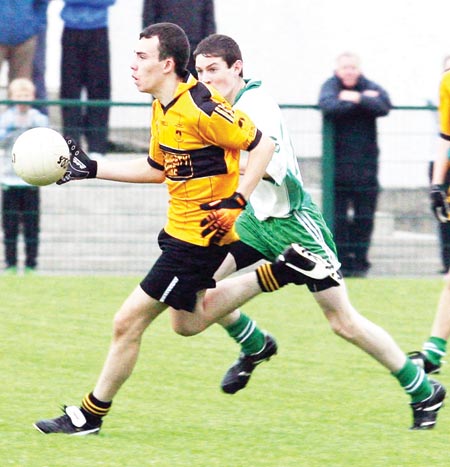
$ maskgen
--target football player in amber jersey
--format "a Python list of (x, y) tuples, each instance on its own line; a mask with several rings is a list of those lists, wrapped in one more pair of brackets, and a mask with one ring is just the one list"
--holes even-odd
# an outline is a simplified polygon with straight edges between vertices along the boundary
[[(438, 152), (434, 162), (430, 189), (431, 207), (438, 221), (444, 223), (450, 222), (449, 194), (445, 188), (445, 181), (449, 169), (450, 147), (450, 56), (444, 59), (444, 72), (440, 83), (439, 94), (439, 120), (440, 130)], [(435, 317), (432, 325), (430, 337), (424, 342), (422, 351), (415, 351), (410, 353), (411, 358), (428, 373), (439, 373), (442, 363), (442, 359), (446, 354), (447, 342), (450, 336), (450, 272), (446, 273), (444, 287), (441, 292)]]
[[(320, 212), (304, 188), (296, 158), (279, 108), (260, 82), (243, 78), (243, 60), (238, 44), (229, 36), (214, 34), (201, 41), (194, 52), (199, 79), (217, 88), (233, 106), (246, 112), (263, 132), (271, 137), (277, 144), (275, 152), (263, 178), (250, 196), (247, 207), (235, 223), (241, 241), (233, 243), (224, 263), (216, 274), (217, 279), (262, 259), (272, 261), (292, 243), (300, 244), (339, 267), (333, 240)], [(358, 313), (351, 304), (343, 280), (338, 284), (331, 282), (330, 278), (322, 279), (306, 278), (305, 282), (327, 318), (334, 332), (369, 354), (391, 372), (410, 397), (413, 411), (413, 429), (428, 429), (434, 426), (437, 414), (445, 395), (445, 388), (439, 383), (428, 379), (423, 370), (419, 368), (406, 356), (387, 332)], [(227, 392), (235, 392), (245, 387), (255, 366), (255, 355), (246, 355), (244, 347), (239, 358), (223, 378), (222, 387)], [(195, 334), (211, 324), (212, 316), (208, 316), (203, 322), (186, 313), (178, 313), (177, 330), (184, 335)], [(243, 320), (243, 325), (250, 320), (236, 310), (220, 321), (233, 338), (232, 330)]]
[[(157, 23), (144, 29), (136, 46), (131, 70), (137, 90), (154, 95), (151, 140), (149, 157), (127, 161), (91, 161), (71, 138), (66, 138), (71, 152), (69, 169), (59, 183), (88, 178), (139, 183), (167, 183), (170, 197), (168, 220), (158, 239), (162, 253), (147, 275), (125, 301), (115, 316), (112, 342), (101, 373), (93, 390), (82, 399), (81, 407), (65, 406), (63, 416), (36, 422), (35, 427), (43, 433), (61, 433), (83, 435), (99, 433), (104, 415), (108, 413), (114, 397), (132, 372), (138, 357), (142, 334), (155, 318), (167, 308), (173, 316), (178, 313), (207, 314), (213, 310), (225, 314), (261, 292), (275, 290), (290, 282), (304, 281), (305, 274), (323, 278), (335, 272), (326, 261), (294, 245), (272, 264), (264, 264), (260, 269), (216, 286), (213, 275), (229, 251), (229, 245), (237, 239), (233, 223), (245, 206), (253, 190), (263, 175), (274, 151), (274, 142), (258, 130), (246, 114), (235, 109), (214, 90), (199, 82), (185, 70), (189, 54), (188, 40), (183, 30), (172, 23)], [(239, 179), (240, 150), (250, 151), (245, 175)]]

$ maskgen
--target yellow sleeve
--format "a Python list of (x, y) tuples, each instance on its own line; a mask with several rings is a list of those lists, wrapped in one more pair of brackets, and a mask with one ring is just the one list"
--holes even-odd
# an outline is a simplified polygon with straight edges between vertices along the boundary
[(225, 101), (219, 103), (214, 109), (210, 116), (202, 114), (200, 124), (200, 130), (209, 143), (234, 150), (248, 150), (258, 143), (261, 136), (252, 120), (243, 112), (233, 108)]
[(439, 111), (440, 133), (442, 138), (450, 140), (450, 71), (445, 73), (442, 78), (440, 86), (439, 105)]

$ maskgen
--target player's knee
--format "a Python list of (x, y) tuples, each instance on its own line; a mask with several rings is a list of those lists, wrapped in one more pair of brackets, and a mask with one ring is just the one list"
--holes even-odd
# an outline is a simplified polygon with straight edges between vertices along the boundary
[(123, 319), (120, 318), (116, 316), (113, 321), (113, 340), (117, 340), (122, 338), (126, 333), (127, 327)]
[(115, 316), (113, 320), (113, 336), (114, 340), (125, 339), (131, 341), (139, 340), (141, 337), (148, 324), (145, 320), (140, 319), (132, 313), (127, 312), (127, 310), (121, 309)]
[(115, 339), (120, 338), (127, 334), (128, 333), (130, 328), (130, 324), (129, 320), (119, 313), (117, 313), (114, 318), (113, 321), (113, 331), (114, 337)]
[(344, 326), (340, 323), (331, 322), (330, 325), (332, 332), (337, 336), (345, 338), (347, 334), (346, 330), (345, 330)]
[(344, 321), (339, 319), (330, 319), (329, 322), (331, 329), (335, 335), (347, 340), (352, 340), (355, 336), (356, 330), (354, 325), (355, 324), (348, 320)]
[(201, 329), (194, 327), (190, 324), (182, 323), (176, 322), (178, 323), (173, 323), (172, 326), (173, 330), (178, 334), (184, 337), (188, 337), (193, 336), (201, 332)]
[(174, 330), (177, 334), (182, 336), (185, 337), (190, 337), (195, 335), (199, 333), (194, 331), (194, 330), (186, 328), (175, 328)]

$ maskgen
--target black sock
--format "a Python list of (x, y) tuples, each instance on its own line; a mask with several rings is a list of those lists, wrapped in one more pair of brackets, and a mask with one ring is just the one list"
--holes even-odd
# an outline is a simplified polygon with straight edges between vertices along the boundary
[(96, 398), (95, 397), (92, 392), (84, 396), (80, 409), (85, 416), (88, 423), (96, 425), (100, 423), (102, 417), (108, 414), (112, 404), (112, 401), (106, 402), (101, 401)]
[(288, 283), (283, 273), (283, 269), (286, 269), (283, 264), (277, 263), (269, 263), (259, 266), (256, 270), (258, 283), (260, 287), (263, 292), (271, 292), (275, 291), (279, 289)]

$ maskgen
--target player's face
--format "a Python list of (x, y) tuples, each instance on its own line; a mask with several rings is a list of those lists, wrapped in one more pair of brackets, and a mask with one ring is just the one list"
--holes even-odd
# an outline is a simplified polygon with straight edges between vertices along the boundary
[(338, 61), (336, 70), (336, 74), (342, 81), (345, 87), (350, 88), (354, 87), (356, 85), (361, 73), (359, 66), (359, 60), (355, 57), (347, 56), (343, 56)]
[(239, 75), (242, 69), (242, 62), (238, 60), (230, 68), (222, 57), (207, 56), (199, 54), (201, 55), (197, 55), (195, 64), (199, 79), (201, 81), (212, 86), (217, 89), (217, 91), (231, 103), (233, 103), (236, 92), (236, 87), (240, 80)]
[(172, 59), (166, 59), (160, 60), (158, 47), (159, 43), (158, 37), (154, 36), (150, 38), (143, 38), (139, 40), (135, 49), (135, 55), (131, 65), (133, 79), (135, 84), (139, 91), (152, 94), (157, 94), (162, 84), (165, 80), (168, 62)]

